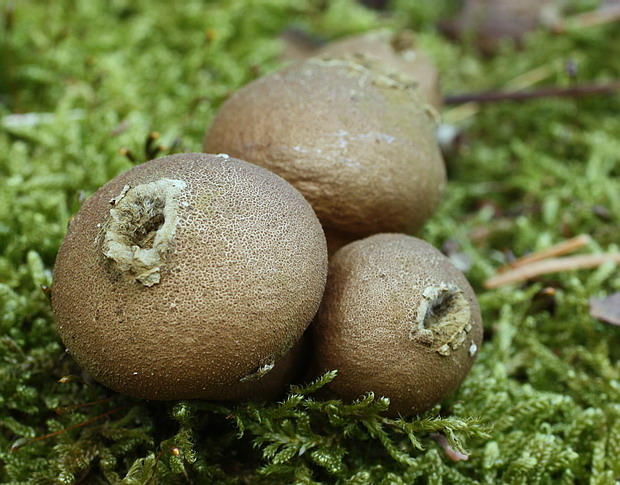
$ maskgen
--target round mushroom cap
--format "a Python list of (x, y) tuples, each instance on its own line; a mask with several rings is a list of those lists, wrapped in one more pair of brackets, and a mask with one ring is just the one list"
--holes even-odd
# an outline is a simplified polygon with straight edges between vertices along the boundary
[(330, 260), (327, 286), (318, 316), (309, 328), (314, 376), (335, 368), (339, 374), (324, 388), (327, 394), (349, 401), (357, 399), (369, 392), (390, 398), (389, 415), (408, 415), (422, 412), (441, 402), (458, 388), (476, 359), (482, 340), (482, 321), (476, 297), (464, 275), (439, 251), (422, 240), (402, 234), (379, 234), (352, 243), (340, 249)]
[(434, 111), (417, 96), (414, 83), (402, 80), (399, 76), (385, 73), (379, 65), (365, 58), (329, 59), (314, 58), (252, 82), (229, 98), (221, 107), (205, 137), (204, 151), (228, 153), (274, 171), (294, 185), (309, 201), (326, 230), (350, 235), (349, 240), (381, 232), (415, 232), (434, 211), (440, 202), (446, 179), (445, 167), (434, 135), (435, 125)]
[(73, 220), (57, 256), (53, 277), (52, 302), (60, 337), (76, 361), (98, 381), (116, 391), (141, 398), (167, 400), (197, 398), (219, 400), (256, 397), (257, 390), (264, 390), (263, 396), (277, 392), (291, 373), (285, 369), (295, 359), (290, 354), (280, 367), (276, 364), (296, 343), (316, 313), (324, 288), (327, 269), (326, 243), (320, 223), (302, 195), (283, 179), (260, 167), (224, 155), (180, 154), (153, 160), (119, 175), (89, 198)]
[(413, 32), (406, 30), (394, 33), (384, 30), (378, 30), (343, 38), (329, 43), (314, 53), (314, 55), (325, 57), (340, 57), (357, 54), (362, 54), (383, 63), (386, 67), (414, 80), (421, 98), (439, 110), (444, 103), (439, 84), (439, 72), (433, 63), (417, 46), (416, 38)]

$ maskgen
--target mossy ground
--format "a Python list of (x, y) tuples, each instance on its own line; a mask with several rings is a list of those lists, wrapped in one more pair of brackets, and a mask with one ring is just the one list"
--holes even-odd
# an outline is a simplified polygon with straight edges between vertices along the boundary
[[(1, 3), (0, 143), (0, 482), (7, 483), (572, 483), (613, 484), (620, 479), (620, 329), (590, 318), (587, 299), (620, 290), (620, 274), (615, 264), (541, 277), (529, 283), (485, 291), (482, 283), (512, 256), (547, 247), (577, 233), (589, 233), (595, 241), (584, 252), (617, 251), (620, 221), (620, 97), (615, 95), (486, 104), (458, 125), (464, 129), (462, 142), (446, 155), (451, 179), (442, 207), (419, 235), (439, 247), (449, 246), (472, 260), (467, 275), (479, 295), (487, 335), (478, 362), (462, 387), (448, 402), (420, 417), (392, 420), (377, 416), (387, 403), (373, 396), (352, 405), (312, 400), (312, 388), (296, 388), (281, 404), (148, 403), (113, 394), (99, 385), (87, 386), (56, 335), (49, 303), (39, 286), (49, 284), (54, 259), (69, 220), (83, 198), (134, 162), (118, 151), (126, 147), (138, 162), (146, 159), (144, 143), (152, 130), (162, 134), (156, 141), (176, 151), (200, 151), (203, 132), (222, 99), (251, 79), (280, 67), (281, 30), (295, 27), (324, 40), (381, 26), (417, 28), (421, 44), (441, 69), (445, 93), (506, 87), (530, 73), (543, 73), (539, 84), (558, 86), (620, 78), (620, 27), (616, 24), (569, 31), (561, 36), (539, 31), (529, 36), (521, 52), (507, 43), (494, 58), (482, 58), (470, 45), (450, 43), (437, 32), (433, 23), (450, 12), (453, 2), (394, 0), (389, 15), (379, 15), (348, 0), (284, 0), (153, 2), (144, 0), (24, 1)], [(433, 438), (440, 434), (469, 451), (469, 461), (452, 462)], [(93, 422), (43, 440), (31, 440), (89, 420)], [(444, 111), (445, 121), (459, 119), (463, 108)], [(36, 112), (36, 125), (15, 116)], [(567, 74), (568, 61), (577, 64), (576, 78)], [(111, 399), (89, 407), (75, 407), (105, 397)], [(590, 8), (594, 2), (576, 2), (578, 8)]]

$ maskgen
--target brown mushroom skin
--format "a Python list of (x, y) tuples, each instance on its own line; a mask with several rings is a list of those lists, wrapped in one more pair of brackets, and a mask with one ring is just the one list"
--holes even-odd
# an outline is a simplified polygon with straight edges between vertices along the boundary
[(339, 57), (354, 54), (362, 54), (375, 59), (384, 64), (389, 68), (415, 80), (421, 98), (436, 108), (441, 109), (444, 101), (440, 90), (439, 73), (431, 60), (417, 47), (415, 33), (406, 30), (394, 33), (384, 30), (380, 30), (347, 37), (331, 42), (314, 52), (315, 56), (330, 57)]
[(295, 344), (278, 360), (274, 362), (274, 367), (264, 374), (253, 376), (249, 379), (224, 385), (217, 389), (218, 400), (235, 401), (250, 400), (257, 401), (273, 401), (284, 397), (288, 386), (297, 382), (303, 377), (303, 371), (308, 360), (308, 351), (309, 344), (306, 335), (302, 334)]
[(339, 373), (324, 389), (324, 395), (352, 401), (369, 392), (390, 398), (389, 416), (418, 414), (441, 402), (458, 388), (474, 363), (482, 341), (482, 320), (475, 294), (463, 274), (439, 251), (422, 240), (402, 234), (379, 234), (352, 243), (340, 249), (330, 260), (327, 286), (318, 316), (309, 328), (314, 376), (336, 369)]
[(98, 381), (115, 391), (141, 398), (162, 400), (195, 398), (218, 400), (273, 397), (279, 394), (294, 370), (297, 352), (288, 350), (296, 343), (316, 313), (324, 287), (327, 268), (327, 251), (322, 227), (308, 203), (289, 183), (260, 167), (225, 156), (201, 154), (179, 154), (150, 161), (116, 177), (87, 200), (73, 220), (57, 256), (53, 277), (52, 302), (60, 337), (75, 360)]
[(342, 59), (311, 59), (255, 81), (231, 96), (221, 107), (205, 137), (203, 147), (206, 152), (228, 153), (269, 169), (286, 179), (302, 193), (313, 207), (326, 232), (336, 231), (350, 240), (381, 232), (415, 233), (432, 214), (440, 202), (446, 179), (445, 166), (434, 136), (435, 121), (433, 110), (419, 98), (414, 85), (401, 80), (398, 76), (385, 74), (382, 67), (368, 60)]

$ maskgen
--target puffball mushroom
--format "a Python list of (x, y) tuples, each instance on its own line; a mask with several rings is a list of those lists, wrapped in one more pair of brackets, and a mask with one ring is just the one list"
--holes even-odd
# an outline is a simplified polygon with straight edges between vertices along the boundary
[(294, 369), (297, 350), (290, 351), (316, 313), (324, 288), (327, 269), (326, 243), (320, 223), (302, 195), (283, 179), (260, 167), (224, 155), (182, 154), (160, 158), (136, 167), (110, 181), (87, 200), (74, 219), (61, 246), (54, 269), (52, 299), (58, 331), (71, 356), (98, 381), (116, 391), (142, 398), (163, 400), (197, 398), (219, 400), (277, 396)]
[(476, 297), (466, 278), (441, 252), (422, 240), (402, 234), (379, 234), (349, 244), (340, 249), (330, 260), (327, 285), (318, 316), (309, 329), (314, 375), (336, 369), (339, 373), (325, 388), (326, 393), (345, 400), (354, 400), (369, 392), (390, 398), (389, 415), (408, 415), (422, 412), (441, 402), (458, 388), (476, 359), (482, 340), (482, 321)]
[(517, 2), (513, 0), (464, 0), (458, 13), (454, 18), (441, 22), (441, 26), (446, 33), (455, 38), (470, 41), (475, 41), (479, 49), (486, 54), (492, 54), (498, 51), (501, 45), (509, 39), (522, 48), (524, 38), (528, 33), (544, 26), (552, 26), (561, 18), (562, 12), (571, 3), (554, 0), (521, 0)]
[(445, 167), (434, 135), (435, 123), (433, 112), (418, 96), (415, 83), (385, 70), (384, 66), (363, 57), (337, 59), (311, 59), (254, 81), (233, 95), (222, 105), (205, 137), (203, 147), (206, 152), (224, 152), (272, 170), (293, 184), (310, 202), (328, 235), (334, 231), (343, 242), (381, 232), (415, 232), (438, 207), (445, 184)]

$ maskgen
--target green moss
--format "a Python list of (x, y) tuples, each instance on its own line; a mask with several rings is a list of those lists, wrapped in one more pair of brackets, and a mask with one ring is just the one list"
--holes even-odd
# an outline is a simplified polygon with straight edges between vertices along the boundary
[[(451, 44), (437, 33), (434, 21), (452, 14), (456, 2), (393, 2), (390, 14), (381, 17), (350, 0), (187, 1), (172, 10), (166, 3), (124, 0), (79, 2), (26, 0), (5, 5), (1, 11), (0, 134), (0, 482), (17, 483), (279, 483), (613, 483), (620, 479), (620, 329), (590, 318), (587, 299), (620, 290), (620, 278), (616, 265), (546, 276), (524, 285), (485, 290), (482, 282), (513, 257), (554, 244), (573, 234), (589, 233), (595, 241), (584, 252), (617, 251), (620, 220), (620, 98), (616, 95), (487, 104), (463, 120), (462, 111), (445, 109), (445, 120), (462, 119), (463, 141), (447, 153), (450, 181), (442, 207), (419, 235), (439, 247), (448, 244), (472, 262), (467, 274), (479, 296), (487, 333), (478, 362), (460, 390), (445, 403), (420, 417), (390, 420), (379, 415), (389, 402), (372, 394), (353, 404), (316, 400), (311, 393), (332, 377), (331, 373), (310, 386), (294, 388), (281, 403), (224, 405), (202, 402), (154, 403), (117, 396), (87, 378), (65, 352), (55, 330), (48, 300), (40, 287), (51, 284), (51, 268), (67, 225), (83, 198), (134, 163), (118, 151), (128, 148), (136, 163), (152, 157), (160, 144), (169, 147), (160, 151), (200, 151), (202, 134), (220, 103), (243, 84), (282, 65), (280, 32), (287, 28), (301, 29), (318, 38), (333, 38), (379, 26), (416, 27), (420, 44), (441, 69), (445, 92), (506, 88), (526, 76), (541, 73), (538, 84), (555, 85), (609, 80), (620, 74), (620, 33), (614, 24), (573, 31), (559, 36), (540, 31), (527, 37), (524, 51), (505, 44), (498, 56), (483, 59), (468, 45)], [(453, 448), (471, 453), (467, 461), (452, 462), (436, 442), (437, 434), (445, 435)], [(570, 60), (578, 65), (577, 78), (570, 78), (564, 65)], [(153, 130), (162, 134), (147, 151), (144, 144)], [(73, 428), (40, 441), (35, 438)]]

